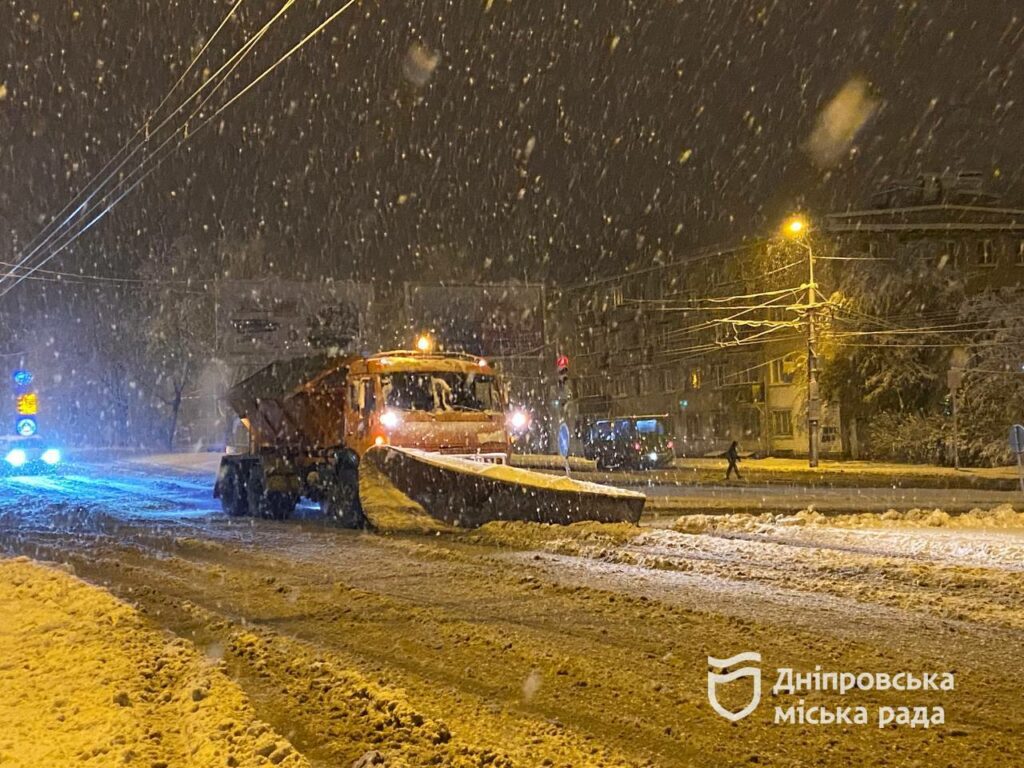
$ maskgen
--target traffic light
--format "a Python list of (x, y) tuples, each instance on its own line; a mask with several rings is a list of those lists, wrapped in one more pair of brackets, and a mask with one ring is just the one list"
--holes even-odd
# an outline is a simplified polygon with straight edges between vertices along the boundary
[(567, 355), (561, 354), (556, 359), (556, 366), (559, 384), (563, 389), (568, 381), (569, 373), (569, 359)]

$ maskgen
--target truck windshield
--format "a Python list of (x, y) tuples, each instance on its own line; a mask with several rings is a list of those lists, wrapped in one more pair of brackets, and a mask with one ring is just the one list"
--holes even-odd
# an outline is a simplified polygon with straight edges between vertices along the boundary
[(492, 376), (474, 373), (446, 372), (411, 372), (390, 374), (381, 378), (382, 388), (386, 407), (404, 410), (436, 412), (457, 411), (483, 412), (488, 411), (497, 411), (501, 409), (497, 384)]

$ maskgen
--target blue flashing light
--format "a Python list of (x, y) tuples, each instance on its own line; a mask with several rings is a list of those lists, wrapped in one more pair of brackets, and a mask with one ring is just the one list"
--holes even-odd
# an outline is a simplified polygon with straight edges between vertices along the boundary
[(16, 420), (16, 433), (23, 437), (29, 437), (36, 434), (38, 426), (36, 421), (34, 418), (25, 416)]
[(16, 386), (21, 388), (29, 386), (33, 380), (33, 374), (27, 370), (21, 369), (16, 371), (12, 374), (12, 378)]

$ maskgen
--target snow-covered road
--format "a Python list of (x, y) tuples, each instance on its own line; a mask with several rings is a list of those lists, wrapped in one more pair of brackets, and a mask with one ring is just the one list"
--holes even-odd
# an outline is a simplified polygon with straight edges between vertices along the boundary
[[(218, 655), (253, 702), (258, 717), (278, 728), (313, 766), (349, 765), (370, 747), (386, 753), (388, 764), (649, 766), (768, 765), (776, 766), (905, 765), (1024, 766), (1024, 741), (1017, 712), (1024, 676), (1024, 526), (1010, 509), (983, 515), (726, 515), (686, 516), (671, 529), (588, 523), (569, 527), (506, 523), (444, 536), (382, 535), (342, 530), (314, 521), (227, 520), (210, 494), (216, 456), (74, 465), (61, 476), (0, 479), (0, 552), (67, 563), (79, 575), (138, 605), (150, 622)], [(707, 658), (757, 649), (769, 665), (802, 670), (956, 672), (957, 690), (928, 696), (875, 691), (810, 696), (809, 703), (943, 704), (947, 725), (930, 730), (772, 725), (770, 703), (736, 726), (715, 715), (706, 699)]]

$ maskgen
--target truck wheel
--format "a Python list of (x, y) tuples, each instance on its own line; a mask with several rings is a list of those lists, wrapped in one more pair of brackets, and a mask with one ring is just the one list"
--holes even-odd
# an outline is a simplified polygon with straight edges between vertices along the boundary
[(222, 510), (227, 515), (233, 517), (245, 516), (250, 513), (248, 500), (239, 467), (230, 465), (225, 467), (224, 474), (220, 481), (219, 492)]
[(356, 529), (365, 527), (366, 523), (359, 500), (358, 485), (352, 482), (346, 482), (339, 479), (333, 483), (326, 489), (320, 504), (321, 511), (324, 517), (335, 521), (343, 527)]
[(297, 503), (297, 498), (292, 494), (266, 491), (262, 467), (254, 467), (250, 474), (246, 489), (249, 509), (254, 516), (266, 519), (285, 520), (291, 517)]

